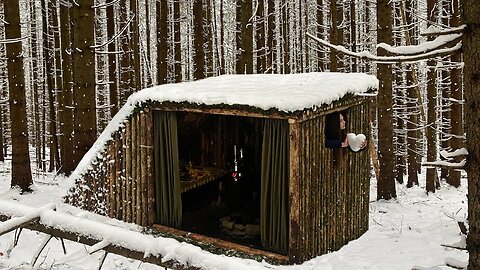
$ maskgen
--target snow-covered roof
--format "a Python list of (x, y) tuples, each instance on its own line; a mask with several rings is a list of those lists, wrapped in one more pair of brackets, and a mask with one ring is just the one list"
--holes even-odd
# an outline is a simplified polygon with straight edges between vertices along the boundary
[(370, 89), (378, 89), (378, 81), (375, 76), (359, 73), (316, 72), (318, 73), (284, 74), (261, 74), (239, 75), (225, 75), (196, 81), (161, 85), (145, 89), (136, 93), (129, 98), (129, 103), (133, 105), (149, 100), (162, 102), (166, 101), (177, 102), (185, 102), (208, 105), (246, 105), (256, 107), (264, 110), (275, 109), (286, 112), (290, 112), (307, 109), (317, 106), (330, 103), (341, 98), (347, 94), (364, 93)]
[(99, 157), (107, 142), (111, 140), (112, 136), (134, 111), (136, 107), (146, 102), (185, 102), (202, 105), (245, 105), (259, 108), (264, 110), (275, 109), (286, 112), (291, 112), (308, 109), (338, 100), (348, 94), (361, 94), (373, 89), (378, 89), (378, 81), (375, 76), (359, 73), (342, 73), (327, 72), (323, 73), (281, 74), (224, 75), (196, 81), (156, 86), (142, 90), (131, 95), (125, 104), (113, 118), (91, 148), (82, 159), (76, 169), (68, 179), (77, 180), (89, 169), (95, 158)]

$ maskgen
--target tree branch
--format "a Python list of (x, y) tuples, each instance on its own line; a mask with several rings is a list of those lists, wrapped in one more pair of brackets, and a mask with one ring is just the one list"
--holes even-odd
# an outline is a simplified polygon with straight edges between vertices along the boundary
[(456, 163), (454, 162), (450, 162), (439, 160), (431, 162), (424, 162), (420, 165), (427, 167), (438, 167), (442, 168), (459, 169), (464, 169), (466, 162), (466, 160), (465, 159), (460, 162)]
[(444, 35), (457, 34), (461, 34), (465, 31), (466, 27), (466, 25), (460, 25), (462, 26), (452, 28), (444, 29), (438, 29), (438, 28), (434, 26), (430, 26), (426, 31), (421, 33), (420, 35), (423, 36), (437, 36)]
[(357, 52), (359, 53), (353, 52), (340, 45), (334, 45), (324, 40), (318, 38), (308, 33), (307, 32), (306, 36), (316, 41), (322, 45), (326, 46), (336, 51), (356, 58), (368, 60), (383, 63), (414, 62), (436, 57), (445, 56), (453, 53), (456, 51), (460, 50), (462, 45), (461, 41), (454, 46), (449, 48), (441, 49), (437, 49), (433, 51), (426, 53), (414, 55), (385, 56), (378, 56), (371, 53), (367, 51)]

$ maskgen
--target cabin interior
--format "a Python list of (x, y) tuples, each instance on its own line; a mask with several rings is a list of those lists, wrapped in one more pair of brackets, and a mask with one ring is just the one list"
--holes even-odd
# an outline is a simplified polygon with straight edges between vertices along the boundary
[(187, 231), (225, 240), (255, 248), (262, 249), (260, 237), (260, 204), (261, 166), (264, 119), (256, 118), (185, 112), (177, 112), (177, 124), (182, 210), (182, 220), (181, 229)]

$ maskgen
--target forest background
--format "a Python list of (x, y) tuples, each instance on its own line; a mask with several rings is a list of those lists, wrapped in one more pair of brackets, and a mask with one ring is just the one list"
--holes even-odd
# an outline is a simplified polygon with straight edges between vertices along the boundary
[(363, 72), (377, 75), (380, 81), (379, 94), (371, 112), (374, 118), (369, 150), (374, 158), (372, 163), (378, 180), (377, 199), (396, 198), (395, 181), (411, 187), (417, 184), (422, 162), (431, 162), (426, 175), (426, 192), (433, 193), (440, 187), (439, 181), (446, 181), (455, 188), (460, 185), (460, 168), (468, 172), (469, 228), (468, 246), (471, 269), (480, 269), (480, 232), (478, 184), (480, 171), (479, 126), (479, 74), (478, 70), (480, 7), (474, 0), (361, 1), (349, 0), (328, 1), (324, 0), (183, 0), (98, 0), (93, 2), (89, 0), (2, 0), (0, 4), (0, 143), (0, 161), (5, 155), (12, 154), (12, 185), (28, 192), (32, 183), (30, 159), (42, 170), (69, 175), (109, 121), (132, 93), (153, 85), (195, 80), (223, 74), (292, 73), (321, 71), (342, 72)]

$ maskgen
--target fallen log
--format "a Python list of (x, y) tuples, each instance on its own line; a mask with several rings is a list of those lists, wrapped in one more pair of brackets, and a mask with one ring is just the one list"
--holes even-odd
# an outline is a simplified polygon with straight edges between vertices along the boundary
[(0, 222), (14, 218), (22, 218), (28, 214), (37, 212), (38, 219), (29, 223), (18, 224), (17, 228), (23, 228), (38, 231), (59, 238), (91, 246), (90, 253), (100, 250), (141, 261), (173, 269), (187, 270), (194, 269), (226, 269), (239, 268), (252, 270), (263, 269), (273, 266), (265, 262), (260, 262), (252, 260), (243, 260), (223, 255), (217, 255), (206, 251), (197, 246), (171, 238), (156, 236), (142, 232), (142, 228), (138, 226), (121, 222), (117, 220), (85, 212), (78, 213), (80, 209), (71, 210), (71, 206), (60, 204), (56, 205), (56, 211), (49, 207), (35, 208), (10, 201), (0, 200)]
[[(153, 264), (172, 269), (187, 270), (191, 270), (202, 269), (196, 267), (186, 266), (182, 265), (171, 260), (163, 262), (162, 257), (158, 257), (151, 255), (145, 257), (145, 253), (131, 250), (121, 247), (112, 245), (109, 245), (103, 248), (103, 250), (108, 253), (113, 253), (125, 257)], [(27, 224), (22, 224), (22, 228), (23, 228), (40, 232), (50, 235), (54, 237), (58, 237), (90, 246), (93, 246), (102, 241), (100, 241), (92, 237), (83, 236), (70, 232), (62, 231), (42, 224), (37, 220)], [(0, 220), (3, 221), (8, 220), (10, 217), (0, 213)]]

